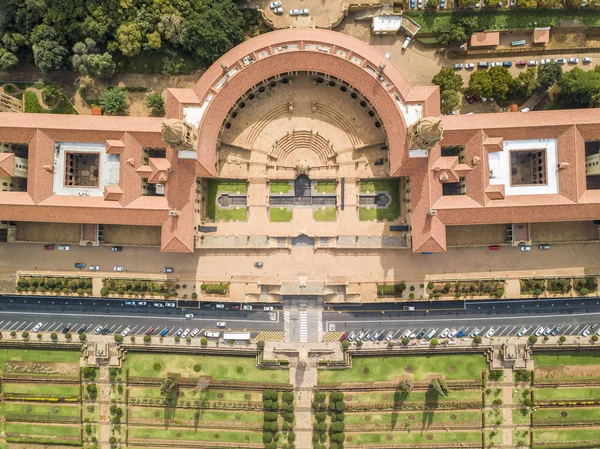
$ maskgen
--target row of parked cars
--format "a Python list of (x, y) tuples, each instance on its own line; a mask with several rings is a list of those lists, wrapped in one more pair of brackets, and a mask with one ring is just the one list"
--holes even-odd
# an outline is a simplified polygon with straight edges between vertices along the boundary
[[(486, 69), (490, 67), (502, 66), (508, 68), (512, 67), (513, 63), (509, 61), (500, 62), (500, 61), (490, 63), (485, 61), (481, 61), (476, 64), (474, 63), (465, 63), (467, 64), (458, 63), (451, 66), (456, 70), (465, 69), (470, 70), (476, 67), (479, 69)], [(579, 59), (573, 57), (571, 58), (558, 58), (554, 60), (557, 64), (562, 65), (566, 64), (575, 65), (579, 63)], [(520, 60), (515, 62), (515, 67), (525, 67), (523, 66), (533, 67), (538, 65), (538, 60)], [(542, 59), (539, 63), (541, 66), (552, 62), (552, 59)], [(586, 57), (582, 59), (583, 64), (588, 64), (592, 62), (592, 58)]]
[[(284, 13), (284, 9), (282, 6), (282, 2), (279, 0), (277, 0), (270, 3), (269, 6), (273, 12), (274, 13), (280, 15)], [(310, 13), (309, 9), (305, 8), (301, 9), (294, 9), (290, 10), (290, 16), (292, 16), (309, 15)]]
[[(423, 0), (410, 0), (410, 8), (414, 10), (416, 6), (418, 9), (422, 9), (426, 3), (427, 5), (426, 0), (424, 4)], [(446, 4), (445, 0), (440, 0), (439, 8), (441, 9), (445, 9), (446, 5)]]

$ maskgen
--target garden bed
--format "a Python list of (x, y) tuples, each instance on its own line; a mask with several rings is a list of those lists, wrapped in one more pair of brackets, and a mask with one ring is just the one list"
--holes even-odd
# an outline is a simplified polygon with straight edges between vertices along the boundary
[(92, 279), (88, 277), (29, 277), (21, 276), (17, 282), (16, 291), (19, 292), (38, 293), (64, 295), (76, 295), (80, 296), (85, 295), (92, 296)]

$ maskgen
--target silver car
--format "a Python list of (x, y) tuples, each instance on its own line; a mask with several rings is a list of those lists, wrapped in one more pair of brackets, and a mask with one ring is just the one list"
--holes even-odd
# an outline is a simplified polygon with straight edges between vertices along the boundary
[(186, 338), (190, 333), (190, 329), (188, 328), (186, 328), (183, 333), (182, 332), (181, 338)]
[(482, 330), (481, 328), (477, 328), (470, 334), (471, 338), (473, 338), (479, 335), (479, 334)]
[(525, 335), (528, 330), (528, 328), (524, 327), (523, 327), (518, 331), (517, 336), (522, 337), (524, 335)]

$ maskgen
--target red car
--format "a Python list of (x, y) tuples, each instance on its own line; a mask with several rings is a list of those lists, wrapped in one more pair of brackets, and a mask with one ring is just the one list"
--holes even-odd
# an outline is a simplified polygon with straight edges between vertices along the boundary
[(465, 98), (471, 105), (474, 101), (475, 102), (479, 101), (474, 97), (471, 95), (467, 94), (466, 93)]
[(55, 246), (53, 245), (45, 245), (44, 248), (44, 250), (54, 250), (55, 248)]
[(489, 245), (489, 250), (500, 250), (500, 246), (498, 245), (491, 245), (490, 247)]
[(527, 62), (523, 60), (520, 60), (515, 63), (515, 66), (520, 67), (526, 66)]
[(347, 339), (348, 335), (348, 334), (346, 331), (340, 338), (339, 340), (340, 342), (346, 339)]

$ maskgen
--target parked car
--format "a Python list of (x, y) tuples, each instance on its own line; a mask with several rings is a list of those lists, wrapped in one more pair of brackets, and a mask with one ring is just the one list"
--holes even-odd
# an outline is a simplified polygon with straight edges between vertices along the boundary
[(90, 266), (89, 269), (91, 271), (99, 271), (100, 267), (96, 265), (92, 265), (94, 266)]
[(45, 245), (44, 248), (44, 250), (54, 250), (55, 248), (55, 246), (53, 245)]
[(258, 268), (262, 268), (263, 266), (263, 262), (259, 261), (255, 262), (254, 263), (254, 267)]
[(445, 328), (440, 334), (440, 338), (446, 338), (448, 335), (450, 331), (448, 328)]
[(310, 14), (309, 9), (303, 8), (305, 9), (301, 9), (300, 12), (301, 15), (308, 15)]
[(582, 62), (585, 64), (591, 63), (592, 62), (592, 58), (590, 57), (586, 57), (582, 59)]
[(577, 58), (569, 58), (568, 60), (568, 64), (572, 64), (573, 65), (578, 63), (579, 61), (579, 59)]
[(440, 3), (440, 9), (445, 9), (445, 0), (441, 0)]
[(63, 334), (65, 334), (71, 330), (71, 327), (67, 325), (67, 326), (64, 327), (61, 332)]
[(395, 333), (394, 331), (390, 331), (390, 333), (389, 331), (386, 337), (386, 340), (391, 341)]
[(156, 307), (163, 308), (164, 306), (164, 304), (162, 303), (157, 302), (153, 303), (154, 307)]
[(197, 328), (194, 328), (190, 334), (190, 337), (194, 337), (201, 331)]
[(281, 1), (277, 0), (270, 3), (270, 5), (269, 5), (271, 9), (274, 9), (281, 6)]
[(34, 327), (32, 331), (35, 332), (37, 332), (42, 328), (43, 324), (42, 322), (38, 322)]
[(476, 98), (469, 94), (466, 94), (465, 97), (466, 100), (471, 104), (477, 101)]
[(223, 304), (215, 304), (215, 308), (222, 309), (226, 308), (225, 307), (225, 305)]
[(491, 67), (502, 66), (502, 62), (496, 61), (498, 62), (493, 62), (491, 63)]
[(553, 61), (550, 59), (542, 59), (540, 62), (541, 65), (544, 65), (551, 62)]
[(253, 306), (251, 305), (243, 305), (243, 308), (241, 309), (246, 310), (248, 311), (253, 309)]
[(448, 336), (448, 338), (453, 338), (457, 335), (458, 331), (458, 330), (453, 328), (449, 333)]
[(222, 328), (226, 327), (226, 322), (218, 322), (217, 321), (216, 326)]
[(265, 311), (272, 311), (274, 310), (273, 306), (264, 306), (263, 309)]
[(518, 67), (522, 67), (528, 64), (527, 63), (527, 62), (523, 60), (519, 60), (515, 62), (515, 66)]
[(86, 267), (86, 264), (84, 263), (75, 263), (74, 266), (75, 268), (82, 269)]
[(128, 306), (136, 306), (136, 302), (134, 301), (125, 301), (125, 305)]
[(417, 335), (416, 337), (417, 339), (421, 339), (425, 334), (427, 331), (426, 329), (422, 329)]
[(86, 325), (82, 325), (77, 331), (78, 334), (81, 334), (85, 332), (87, 328), (87, 326)]
[(124, 249), (120, 246), (113, 246), (111, 249), (111, 251), (116, 252), (122, 252), (123, 250)]
[(106, 325), (107, 326), (104, 326), (101, 332), (101, 335), (107, 335), (110, 331), (110, 326)]
[(480, 61), (482, 62), (478, 62), (478, 68), (486, 68), (486, 70), (489, 66), (489, 63), (484, 61)]
[(185, 314), (185, 319), (191, 319), (195, 316), (193, 314), (189, 313), (187, 314)]
[(423, 0), (418, 0), (418, 8), (421, 9), (423, 8)]
[(527, 327), (523, 327), (518, 331), (517, 336), (521, 337), (525, 335), (528, 330), (528, 328)]
[(413, 9), (415, 8), (415, 0), (410, 0), (410, 8)]
[(356, 333), (353, 331), (347, 336), (347, 340), (349, 341), (353, 341), (356, 337)]
[(475, 65), (474, 63), (468, 63), (466, 64), (465, 65), (465, 69), (472, 69), (476, 66)]
[(512, 62), (508, 61), (506, 61), (502, 63), (502, 66), (505, 67), (509, 68), (512, 67)]
[(339, 339), (340, 342), (342, 342), (342, 341), (347, 339), (349, 335), (348, 332), (344, 332), (340, 338)]
[(544, 329), (543, 335), (546, 336), (552, 331), (552, 328), (548, 326), (548, 328), (547, 326), (545, 330)]
[(386, 337), (386, 332), (384, 329), (379, 335), (377, 339), (379, 341), (383, 341)]
[(458, 69), (463, 69), (463, 64), (461, 63), (456, 63), (458, 64), (453, 64), (453, 69), (460, 70)]
[(490, 328), (485, 335), (487, 338), (491, 338), (494, 334), (495, 333), (495, 329), (494, 328)]
[(165, 307), (175, 308), (176, 307), (176, 303), (174, 302), (166, 302), (165, 305)]
[(114, 269), (114, 271), (118, 272), (122, 272), (124, 271), (124, 267), (122, 266), (115, 266)]
[(537, 66), (538, 62), (535, 60), (531, 60), (527, 61), (527, 66), (531, 67), (536, 66)]
[(169, 331), (169, 328), (165, 328), (160, 332), (159, 336), (163, 337), (167, 335)]
[(470, 335), (471, 338), (476, 338), (474, 337), (478, 336), (482, 329), (480, 328), (476, 328)]
[(406, 50), (409, 45), (411, 41), (411, 37), (409, 36), (407, 36), (402, 46), (402, 50)]
[(520, 247), (520, 250), (523, 251), (531, 251), (531, 246), (529, 245), (524, 245)]
[(561, 327), (562, 326), (557, 326), (551, 331), (551, 335), (554, 336), (558, 335), (559, 331), (560, 333)]
[[(379, 331), (376, 331), (372, 334), (371, 339), (373, 341), (374, 341), (378, 338), (380, 334)], [(366, 341), (366, 338), (365, 339)]]
[(554, 61), (558, 64), (562, 65), (566, 63), (566, 59), (564, 58), (559, 58), (555, 59), (556, 60)]
[(466, 330), (462, 330), (460, 331), (456, 334), (456, 338), (461, 338), (465, 336), (466, 334)]
[(163, 273), (173, 273), (174, 271), (174, 269), (170, 267), (166, 267), (164, 268), (163, 269)]
[(539, 250), (549, 250), (551, 249), (551, 245), (546, 244), (542, 244), (538, 246)]
[(183, 328), (179, 328), (175, 334), (175, 336), (181, 337), (182, 334), (184, 330)]
[(298, 16), (300, 15), (300, 11), (302, 10), (299, 9), (294, 9), (290, 10), (290, 16)]
[(539, 337), (540, 336), (541, 336), (545, 329), (545, 327), (544, 326), (540, 326), (536, 329), (535, 334), (535, 336)]
[(95, 334), (97, 335), (101, 333), (103, 329), (103, 327), (104, 326), (100, 325), (95, 328), (94, 333)]
[(591, 332), (591, 326), (587, 326), (583, 331), (581, 334), (581, 335), (585, 337), (589, 335)]
[(490, 245), (489, 248), (489, 250), (495, 251), (500, 250), (500, 246), (498, 245)]
[(70, 246), (66, 245), (60, 245), (56, 248), (60, 251), (66, 251), (70, 250)]
[(181, 337), (181, 338), (185, 338), (189, 335), (190, 331), (189, 327), (188, 329), (187, 327), (182, 334)]

